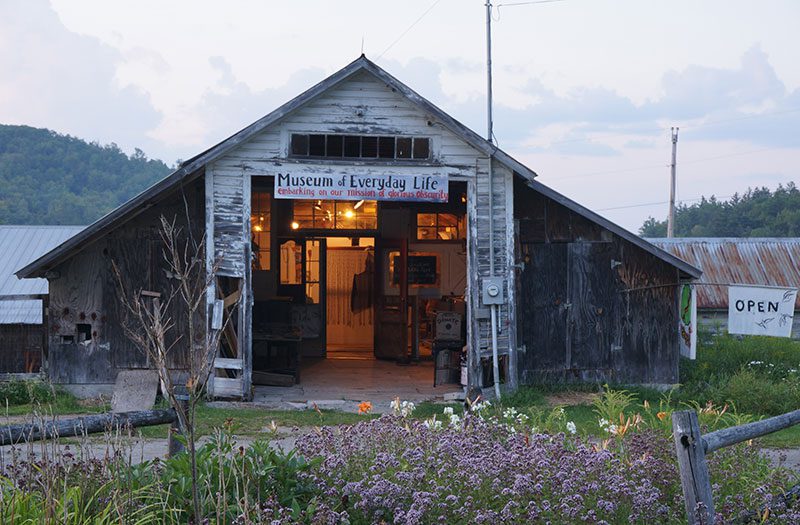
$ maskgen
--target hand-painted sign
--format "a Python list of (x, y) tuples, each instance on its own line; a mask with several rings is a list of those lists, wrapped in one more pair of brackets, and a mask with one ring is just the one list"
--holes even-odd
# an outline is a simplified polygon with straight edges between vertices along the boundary
[(679, 326), (680, 354), (691, 359), (695, 359), (696, 355), (697, 333), (696, 289), (690, 285), (686, 284), (680, 286), (679, 302)]
[(411, 201), (448, 202), (448, 181), (446, 175), (430, 174), (413, 175), (399, 174), (349, 174), (345, 173), (331, 174), (322, 173), (314, 174), (287, 172), (289, 173), (277, 173), (274, 178), (274, 198), (289, 199), (377, 200), (388, 201)]
[(797, 289), (787, 288), (748, 286), (729, 286), (728, 329), (730, 334), (764, 335), (782, 337), (791, 337), (791, 332), (793, 320)]

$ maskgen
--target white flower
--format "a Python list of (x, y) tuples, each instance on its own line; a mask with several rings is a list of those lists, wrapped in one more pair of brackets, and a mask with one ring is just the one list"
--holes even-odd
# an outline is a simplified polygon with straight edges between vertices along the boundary
[(600, 428), (606, 430), (607, 430), (611, 422), (603, 418), (600, 418), (598, 422)]
[(390, 403), (394, 415), (404, 417), (408, 417), (412, 414), (415, 409), (415, 406), (413, 402), (405, 401), (401, 401), (398, 397)]
[(450, 416), (452, 416), (454, 413), (453, 408), (448, 406), (443, 409), (443, 414)]
[(612, 434), (616, 434), (617, 432), (617, 426), (615, 425), (610, 425), (607, 429), (608, 433)]
[(566, 423), (566, 428), (569, 433), (574, 435), (577, 431), (575, 423), (572, 421), (570, 421)]
[(460, 425), (461, 423), (461, 419), (458, 415), (454, 414), (453, 414), (451, 415), (450, 416), (450, 426), (456, 427)]
[(559, 410), (559, 414), (561, 415), (565, 415), (565, 412), (563, 407), (560, 407)]
[(427, 428), (428, 428), (432, 430), (440, 430), (442, 427), (442, 422), (437, 420), (436, 420), (435, 416), (425, 421), (424, 420), (423, 425)]
[(535, 426), (534, 425), (531, 429), (531, 433), (533, 434), (537, 434), (538, 432), (538, 428)]

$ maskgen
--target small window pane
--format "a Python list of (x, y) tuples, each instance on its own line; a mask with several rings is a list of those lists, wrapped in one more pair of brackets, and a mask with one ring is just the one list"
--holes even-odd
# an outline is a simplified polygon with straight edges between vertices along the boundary
[(436, 238), (436, 228), (432, 227), (419, 227), (417, 230), (417, 239), (422, 240), (432, 240)]
[(396, 144), (396, 150), (397, 158), (402, 159), (408, 159), (412, 158), (412, 138), (402, 138), (398, 137)]
[(436, 213), (419, 213), (417, 216), (417, 226), (436, 226)]
[(308, 135), (302, 134), (293, 134), (291, 137), (291, 154), (304, 156), (308, 155), (308, 148), (309, 140)]
[(378, 155), (378, 137), (373, 137), (363, 136), (362, 139), (362, 147), (361, 156), (364, 158), (376, 158)]
[(393, 159), (395, 156), (395, 141), (394, 137), (379, 137), (379, 158), (388, 158)]
[(429, 138), (414, 138), (413, 143), (413, 159), (426, 159), (430, 157)]
[(360, 157), (361, 137), (357, 136), (344, 136), (344, 156), (347, 157), (357, 158)]
[(339, 135), (327, 135), (327, 156), (332, 157), (341, 157), (343, 154), (343, 136)]
[(456, 215), (452, 214), (444, 213), (440, 213), (442, 214), (438, 214), (438, 226), (442, 227), (447, 226), (457, 226), (458, 222)]
[(309, 156), (325, 156), (325, 135), (309, 135)]

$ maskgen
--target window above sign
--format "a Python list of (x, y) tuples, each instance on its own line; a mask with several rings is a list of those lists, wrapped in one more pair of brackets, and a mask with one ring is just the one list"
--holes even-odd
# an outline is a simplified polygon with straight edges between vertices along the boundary
[(377, 202), (373, 200), (349, 201), (319, 200), (294, 200), (291, 229), (335, 229), (358, 230), (373, 230), (377, 228)]
[(430, 138), (426, 137), (357, 135), (313, 134), (292, 133), (290, 144), (290, 155), (294, 157), (337, 159), (372, 159), (425, 161), (431, 159), (431, 149)]

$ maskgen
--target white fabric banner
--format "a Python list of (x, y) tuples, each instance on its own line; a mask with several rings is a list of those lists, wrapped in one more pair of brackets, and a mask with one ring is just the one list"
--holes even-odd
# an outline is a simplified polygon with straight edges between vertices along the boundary
[(310, 199), (359, 200), (448, 202), (448, 179), (446, 175), (432, 174), (407, 175), (403, 174), (383, 174), (331, 173), (309, 174), (276, 173), (274, 180), (274, 197), (280, 199)]
[(732, 334), (761, 335), (784, 337), (791, 337), (791, 333), (797, 292), (796, 288), (786, 288), (730, 285), (728, 296), (728, 332)]

